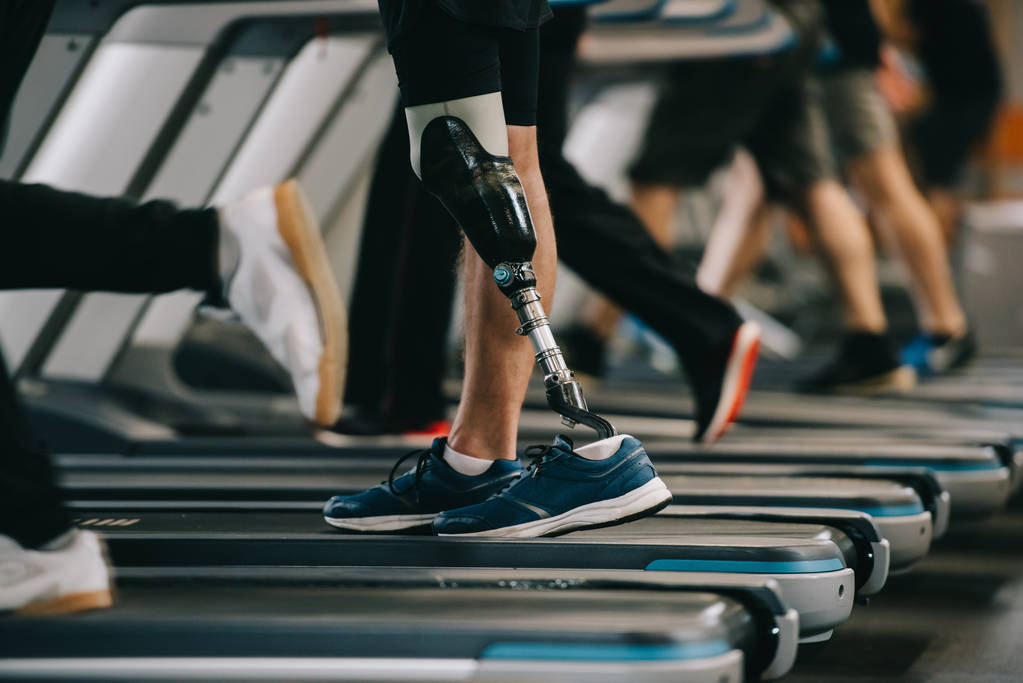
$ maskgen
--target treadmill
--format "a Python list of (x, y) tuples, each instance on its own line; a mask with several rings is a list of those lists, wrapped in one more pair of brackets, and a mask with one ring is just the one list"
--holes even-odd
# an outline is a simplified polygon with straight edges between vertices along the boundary
[[(901, 473), (922, 469), (931, 470), (950, 495), (955, 518), (977, 518), (991, 515), (1001, 509), (1023, 481), (1023, 452), (1008, 448), (1004, 436), (999, 440), (1000, 432), (974, 427), (947, 439), (939, 434), (919, 439), (916, 434), (925, 432), (927, 427), (907, 428), (892, 439), (883, 433), (863, 431), (862, 439), (855, 429), (802, 429), (790, 424), (783, 430), (769, 421), (758, 422), (756, 426), (747, 427), (745, 409), (739, 422), (720, 443), (710, 446), (692, 443), (689, 438), (690, 423), (682, 419), (603, 413), (621, 431), (640, 438), (657, 467), (664, 468), (670, 463), (785, 465), (828, 469), (838, 476), (879, 473), (896, 478)], [(521, 431), (531, 436), (550, 432), (556, 422), (538, 409), (524, 411)], [(665, 394), (661, 394), (661, 413), (666, 402)], [(592, 403), (599, 406), (598, 392)]]
[[(96, 517), (91, 511), (136, 510), (292, 510), (317, 515), (328, 497), (355, 493), (375, 485), (387, 477), (391, 461), (351, 459), (350, 454), (343, 459), (207, 457), (169, 458), (151, 456), (136, 458), (85, 456), (60, 456), (62, 483), (71, 506), (85, 515)], [(886, 549), (864, 547), (863, 555), (889, 556), (892, 569), (905, 570), (927, 554), (935, 528), (935, 513), (925, 507), (916, 489), (888, 480), (862, 480), (801, 476), (679, 475), (662, 472), (661, 476), (674, 495), (674, 503), (692, 511), (706, 509), (722, 511), (743, 508), (750, 523), (784, 507), (790, 521), (799, 521), (800, 510), (809, 510), (812, 521), (837, 527), (847, 533), (870, 537), (872, 543), (885, 538)], [(866, 516), (876, 531), (850, 531), (843, 516), (847, 510)], [(876, 565), (880, 575), (866, 584), (868, 591), (883, 584), (888, 559)], [(680, 519), (677, 527), (684, 529), (687, 523)], [(948, 518), (937, 517), (939, 525)]]
[(786, 604), (799, 613), (801, 639), (824, 639), (851, 614), (857, 579), (853, 568), (862, 556), (853, 538), (832, 527), (808, 523), (742, 522), (726, 519), (676, 519), (654, 516), (620, 527), (577, 531), (558, 538), (523, 539), (345, 534), (326, 526), (317, 514), (306, 511), (166, 511), (116, 507), (112, 509), (74, 510), (79, 526), (103, 532), (116, 570), (148, 568), (175, 568), (185, 574), (201, 566), (230, 572), (242, 568), (291, 567), (401, 567), (589, 570), (631, 570), (649, 573), (704, 572), (750, 575), (776, 580)]
[(0, 677), (43, 678), (50, 680), (160, 680), (189, 678), (244, 680), (532, 681), (537, 680), (604, 681), (705, 681), (715, 683), (778, 678), (790, 669), (796, 654), (799, 616), (782, 601), (775, 582), (750, 576), (599, 571), (313, 568), (273, 567), (235, 571), (190, 569), (186, 576), (172, 568), (120, 571), (118, 607), (100, 613), (42, 620), (12, 617), (0, 621)]
[[(158, 675), (166, 675), (168, 671), (166, 668), (162, 667), (158, 667), (158, 671), (159, 671)], [(189, 621), (187, 625), (187, 629), (190, 634), (194, 629), (194, 625)], [(719, 672), (714, 674), (713, 680), (717, 680), (720, 678), (721, 674)], [(107, 670), (103, 670), (103, 675), (104, 677), (108, 677), (110, 672)], [(696, 658), (694, 657), (687, 657), (677, 656), (673, 655), (675, 659), (683, 658)], [(218, 590), (216, 593), (217, 596), (220, 597), (222, 596), (222, 592)], [(527, 672), (531, 670), (527, 669), (525, 670), (520, 670), (519, 673), (523, 673), (523, 671)], [(176, 597), (173, 603), (177, 605), (177, 600)], [(716, 609), (717, 609), (716, 605), (712, 605), (710, 606)], [(549, 664), (548, 666), (544, 668), (548, 671), (549, 671)], [(208, 603), (208, 598), (207, 600), (203, 600), (204, 603)], [(247, 592), (243, 594), (249, 595), (249, 591), (246, 591)], [(520, 658), (522, 658), (521, 652), (519, 652)], [(663, 602), (663, 597), (659, 596), (661, 599)], [(289, 600), (288, 598), (287, 602), (291, 602), (290, 598)], [(68, 662), (64, 662), (64, 665), (68, 664)], [(181, 629), (181, 625), (179, 625), (178, 628)], [(495, 658), (500, 658), (499, 656), (493, 655), (497, 657)], [(99, 621), (103, 621), (101, 617)], [(561, 658), (565, 658), (563, 654)], [(353, 600), (355, 599), (354, 595), (353, 597), (352, 595)], [(587, 603), (590, 602), (587, 598)], [(135, 674), (140, 673), (136, 671)], [(407, 675), (407, 671), (406, 670), (405, 675)], [(534, 602), (537, 601), (534, 598)], [(592, 647), (590, 647), (590, 650), (592, 650)], [(120, 649), (118, 653), (121, 653)], [(506, 655), (504, 658), (508, 658)], [(528, 659), (530, 657), (524, 657)], [(323, 605), (319, 605), (320, 607)], [(92, 653), (94, 654), (94, 650)], [(109, 663), (107, 663), (108, 667)], [(131, 663), (129, 663), (130, 667)], [(678, 670), (676, 670), (676, 674)], [(241, 599), (244, 600), (244, 598)], [(348, 606), (347, 603), (346, 606)], [(407, 598), (407, 593), (406, 596)]]
[[(971, 433), (980, 430), (999, 433), (1015, 451), (1023, 447), (1023, 429), (1019, 425), (1020, 411), (1015, 409), (986, 407), (967, 404), (920, 404), (909, 398), (887, 398), (883, 401), (843, 396), (816, 396), (774, 391), (754, 390), (749, 393), (739, 422), (740, 426), (799, 428), (804, 429), (829, 428), (864, 428), (881, 433), (924, 432), (931, 437), (956, 439), (959, 433)], [(640, 385), (620, 383), (607, 384), (590, 392), (593, 409), (606, 414), (623, 414), (648, 417), (683, 418), (692, 415), (691, 402), (684, 394), (677, 381)], [(540, 395), (534, 390), (527, 394), (527, 405), (538, 408)]]

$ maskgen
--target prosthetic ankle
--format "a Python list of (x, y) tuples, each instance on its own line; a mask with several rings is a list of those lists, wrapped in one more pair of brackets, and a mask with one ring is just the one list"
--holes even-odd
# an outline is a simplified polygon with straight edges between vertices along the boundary
[[(523, 189), (510, 158), (489, 153), (464, 118), (439, 112), (418, 131), (410, 114), (410, 134), (419, 138), (413, 146), (413, 164), (428, 191), (437, 197), (458, 223), (481, 258), (492, 269), (495, 283), (508, 298), (521, 323), (516, 333), (529, 337), (538, 364), (543, 372), (548, 404), (570, 428), (579, 422), (596, 430), (601, 440), (617, 434), (609, 422), (588, 410), (580, 385), (574, 379), (552, 334), (549, 321), (541, 304), (531, 261), (536, 247), (536, 238)], [(507, 151), (506, 136), (503, 145), (497, 139), (492, 147)], [(501, 133), (505, 135), (502, 116)]]

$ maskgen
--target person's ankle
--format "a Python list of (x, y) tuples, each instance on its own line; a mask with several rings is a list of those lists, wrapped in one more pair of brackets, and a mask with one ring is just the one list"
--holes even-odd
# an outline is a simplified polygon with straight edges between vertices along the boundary
[(457, 472), (465, 476), (478, 476), (483, 474), (490, 468), (494, 461), (475, 457), (455, 450), (450, 445), (446, 445), (444, 449), (443, 458), (448, 465)]
[(447, 442), (447, 447), (460, 454), (464, 454), (475, 459), (490, 461), (504, 459), (513, 460), (517, 458), (514, 441), (508, 447), (504, 447), (504, 440), (496, 438), (491, 440), (486, 440), (469, 436), (459, 432), (457, 428), (453, 427)]
[(962, 322), (942, 325), (936, 325), (924, 331), (931, 338), (942, 342), (961, 338), (967, 335), (969, 328), (967, 323), (964, 319)]

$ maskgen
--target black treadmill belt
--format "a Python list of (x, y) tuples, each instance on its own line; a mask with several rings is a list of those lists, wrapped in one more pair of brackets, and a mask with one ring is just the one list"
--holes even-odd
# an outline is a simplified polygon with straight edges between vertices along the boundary
[(1003, 465), (998, 453), (993, 446), (963, 446), (910, 443), (891, 443), (881, 446), (874, 444), (826, 444), (808, 442), (804, 440), (786, 441), (783, 434), (773, 439), (743, 440), (739, 438), (726, 439), (710, 448), (689, 444), (653, 441), (645, 445), (653, 461), (677, 462), (709, 460), (717, 462), (794, 462), (835, 465), (842, 464), (873, 466), (886, 466), (929, 467), (939, 470), (997, 469)]
[[(1018, 409), (979, 406), (967, 403), (954, 404), (913, 402), (912, 396), (905, 399), (885, 399), (883, 404), (874, 399), (830, 396), (812, 396), (781, 392), (755, 390), (750, 392), (740, 418), (740, 423), (750, 425), (793, 427), (805, 426), (856, 427), (879, 429), (929, 426), (940, 431), (960, 427), (964, 429), (993, 429), (1010, 432), (1015, 437), (1023, 436)], [(606, 383), (600, 389), (586, 394), (590, 408), (598, 413), (676, 418), (692, 416), (692, 401), (671, 383), (641, 385), (618, 383)], [(531, 389), (527, 394), (526, 406), (540, 410), (547, 408), (542, 390)]]
[[(190, 473), (185, 471), (156, 472), (145, 469), (123, 471), (111, 470), (71, 470), (62, 475), (62, 484), (72, 501), (289, 501), (323, 502), (331, 496), (353, 494), (378, 484), (387, 475), (384, 469), (349, 469), (340, 466), (320, 473), (269, 471), (264, 472), (239, 470), (227, 473), (209, 472)], [(894, 482), (830, 477), (780, 477), (764, 476), (740, 477), (685, 475), (662, 475), (665, 482), (675, 495), (675, 503), (690, 505), (762, 505), (804, 507), (837, 507), (887, 514), (923, 511), (919, 497), (913, 489)]]
[(856, 548), (844, 534), (828, 527), (709, 519), (679, 525), (678, 520), (640, 520), (624, 527), (578, 532), (556, 539), (489, 539), (422, 536), (373, 536), (341, 533), (327, 528), (315, 514), (285, 513), (147, 513), (102, 515), (99, 511), (90, 519), (111, 520), (101, 528), (116, 566), (430, 566), (449, 567), (470, 566), (594, 568), (605, 570), (665, 570), (695, 572), (731, 572), (765, 574), (794, 574), (838, 571), (856, 562)]
[(701, 520), (644, 519), (626, 526), (576, 532), (554, 539), (489, 539), (423, 536), (391, 536), (347, 534), (328, 528), (315, 513), (105, 513), (97, 511), (78, 521), (105, 533), (115, 566), (394, 566), (563, 568), (596, 569), (674, 569), (682, 571), (733, 571), (757, 573), (796, 573), (840, 570), (847, 565), (855, 566), (856, 549), (845, 534), (823, 525)]

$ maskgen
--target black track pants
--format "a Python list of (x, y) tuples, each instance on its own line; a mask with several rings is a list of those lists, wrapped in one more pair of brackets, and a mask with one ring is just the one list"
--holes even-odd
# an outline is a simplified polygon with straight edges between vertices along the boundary
[[(0, 179), (0, 289), (47, 288), (160, 293), (189, 287), (217, 296), (219, 283), (215, 268), (218, 230), (216, 211), (210, 209), (181, 211), (168, 202), (157, 201), (139, 205), (126, 199), (102, 199), (39, 185), (24, 185)], [(30, 433), (2, 358), (0, 362), (0, 532), (31, 548), (44, 544), (68, 529), (69, 521), (54, 480), (53, 466), (42, 445)], [(53, 0), (0, 0), (0, 143), (15, 94), (38, 46), (53, 7)]]

